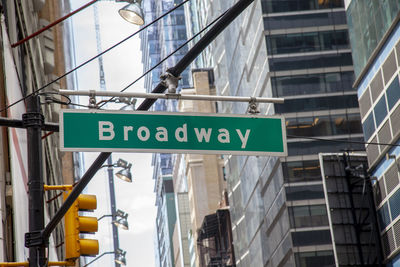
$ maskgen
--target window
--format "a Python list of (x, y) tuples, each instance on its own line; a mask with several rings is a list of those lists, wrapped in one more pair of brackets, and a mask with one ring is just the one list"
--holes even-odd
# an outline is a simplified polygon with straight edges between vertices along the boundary
[(314, 245), (331, 244), (331, 235), (329, 230), (320, 230), (318, 231), (310, 231), (292, 232), (292, 238), (294, 247), (295, 246), (309, 246)]
[(266, 36), (268, 53), (271, 54), (298, 53), (302, 52), (319, 51), (331, 50), (347, 48), (349, 47), (349, 42), (347, 32), (346, 30), (339, 30), (341, 31), (318, 32), (297, 33), (293, 34), (277, 35), (270, 35)]
[(310, 185), (306, 186), (292, 186), (286, 187), (286, 192), (287, 200), (292, 201), (301, 200), (316, 199), (320, 199), (324, 198), (324, 194), (322, 185)]
[(343, 10), (339, 12), (331, 12), (317, 13), (302, 15), (294, 15), (288, 16), (288, 15), (268, 17), (264, 17), (264, 28), (269, 30), (284, 29), (296, 28), (305, 27), (314, 27), (332, 25), (332, 23), (336, 24), (336, 25), (340, 24), (342, 25), (346, 24), (345, 12)]
[(389, 110), (391, 110), (400, 98), (400, 88), (399, 79), (397, 76), (392, 82), (387, 89), (386, 93), (387, 95)]
[(376, 121), (376, 126), (378, 127), (382, 122), (385, 118), (387, 114), (387, 108), (386, 104), (385, 95), (382, 95), (382, 96), (378, 101), (374, 108), (374, 112)]
[(323, 55), (301, 56), (290, 57), (276, 58), (272, 58), (269, 60), (270, 66), (270, 71), (281, 71), (298, 69), (321, 68), (329, 67), (348, 66), (352, 66), (352, 58), (351, 53), (335, 53), (333, 54)]
[(343, 1), (333, 0), (326, 1), (310, 0), (262, 0), (262, 9), (263, 13), (289, 12), (291, 11), (312, 10), (332, 8), (336, 8), (343, 7)]
[(311, 227), (320, 226), (324, 226), (328, 225), (328, 220), (327, 213), (325, 205), (315, 205), (311, 206), (299, 206), (289, 207), (290, 220), (292, 228)]
[(400, 214), (400, 190), (398, 190), (390, 197), (389, 202), (390, 209), (392, 220), (395, 220)]
[(320, 94), (328, 92), (336, 92), (349, 91), (353, 90), (352, 88), (352, 84), (354, 80), (354, 76), (353, 72), (335, 72), (333, 73), (323, 73), (315, 74), (299, 75), (276, 77), (272, 77), (272, 84), (274, 96), (278, 97), (296, 95), (316, 94)]
[(389, 203), (385, 203), (378, 211), (378, 216), (381, 229), (381, 231), (387, 227), (390, 223), (391, 222), (389, 213), (388, 204)]
[(299, 267), (316, 267), (314, 266), (322, 267), (335, 266), (335, 260), (333, 255), (333, 251), (328, 250), (330, 251), (319, 251), (305, 252), (295, 253), (295, 258), (296, 266)]
[(368, 116), (366, 120), (362, 123), (363, 129), (365, 140), (366, 141), (371, 137), (375, 130), (374, 118), (373, 117), (373, 112), (371, 112)]
[(321, 175), (320, 168), (318, 160), (313, 160), (309, 161), (304, 161), (284, 162), (282, 163), (283, 171), (285, 182), (293, 182), (310, 181), (321, 180)]
[(331, 109), (335, 109), (354, 108), (358, 107), (358, 101), (356, 95), (342, 95), (344, 96), (339, 96), (317, 97), (311, 98), (293, 99), (285, 100), (285, 104), (275, 104), (275, 110), (278, 114), (295, 112), (308, 111), (324, 110)]

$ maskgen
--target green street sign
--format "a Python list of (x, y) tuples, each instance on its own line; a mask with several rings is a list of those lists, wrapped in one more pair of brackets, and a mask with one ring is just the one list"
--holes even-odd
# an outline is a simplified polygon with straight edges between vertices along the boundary
[(231, 114), (186, 113), (123, 111), (75, 110), (62, 110), (60, 114), (60, 150), (65, 151), (131, 152), (182, 153), (214, 154), (259, 155), (287, 156), (287, 150), (284, 118), (280, 116), (240, 115)]

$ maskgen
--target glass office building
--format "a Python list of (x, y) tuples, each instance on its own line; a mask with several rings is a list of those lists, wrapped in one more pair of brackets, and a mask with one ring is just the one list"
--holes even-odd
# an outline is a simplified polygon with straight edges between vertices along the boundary
[[(288, 158), (262, 157), (225, 156), (225, 165), (228, 188), (236, 262), (236, 266), (332, 266), (335, 261), (323, 189), (318, 153), (322, 152), (357, 151), (365, 150), (363, 145), (344, 141), (363, 141), (356, 91), (351, 88), (354, 78), (344, 1), (290, 0), (262, 0), (250, 5), (212, 44), (203, 56), (204, 62), (214, 68), (215, 84), (219, 95), (242, 96), (285, 97), (285, 104), (259, 104), (259, 112), (266, 115), (281, 114), (285, 116), (288, 141)], [(192, 1), (202, 28), (238, 1)], [(219, 112), (242, 114), (247, 112), (247, 104), (226, 102), (219, 105)]]
[(346, 11), (349, 24), (350, 36), (356, 72), (356, 80), (354, 85), (357, 90), (363, 126), (364, 138), (367, 143), (366, 147), (370, 171), (373, 178), (376, 204), (378, 211), (380, 231), (385, 259), (386, 266), (398, 266), (400, 262), (400, 217), (399, 206), (400, 200), (399, 161), (400, 150), (397, 146), (400, 142), (400, 84), (399, 80), (400, 62), (400, 2), (396, 0), (375, 1), (371, 0), (350, 0)]
[[(153, 159), (153, 177), (155, 181), (156, 205), (158, 206), (157, 217), (157, 244), (156, 248), (159, 259), (155, 260), (162, 266), (173, 266), (173, 259), (172, 236), (173, 227), (176, 221), (175, 208), (175, 200), (171, 201), (170, 199), (174, 194), (172, 182), (173, 158), (172, 154), (154, 154)], [(145, 72), (155, 66), (162, 60), (172, 53), (182, 44), (187, 40), (184, 12), (184, 8), (180, 7), (141, 33), (141, 38), (142, 60)], [(150, 74), (145, 76), (145, 80), (144, 85), (147, 92), (151, 92), (157, 85), (161, 81), (160, 77), (169, 67), (173, 67), (178, 61), (187, 51), (187, 47), (184, 47), (174, 54), (161, 64), (152, 70)], [(146, 24), (163, 15), (181, 1), (169, 0), (164, 0), (160, 1), (152, 0), (143, 1)], [(152, 108), (155, 111), (176, 111), (176, 102), (160, 99), (155, 102)], [(188, 69), (181, 74), (180, 87), (189, 87), (190, 78)], [(172, 216), (172, 209), (175, 216)], [(165, 230), (169, 228), (169, 232)]]

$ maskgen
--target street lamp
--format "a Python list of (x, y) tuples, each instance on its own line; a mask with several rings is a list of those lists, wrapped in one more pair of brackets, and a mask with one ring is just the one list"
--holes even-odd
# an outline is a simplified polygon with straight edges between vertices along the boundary
[(143, 11), (141, 7), (141, 4), (142, 0), (115, 0), (118, 2), (128, 2), (129, 4), (120, 9), (119, 12), (120, 16), (130, 23), (138, 25), (143, 25), (144, 23), (144, 16)]
[(120, 210), (117, 210), (116, 216), (117, 218), (116, 220), (112, 222), (113, 224), (122, 229), (127, 230), (129, 229), (129, 225), (127, 220), (128, 214)]
[(98, 220), (99, 221), (104, 218), (107, 217), (115, 217), (115, 220), (112, 221), (113, 224), (118, 227), (125, 230), (129, 230), (129, 225), (127, 220), (128, 214), (120, 210), (117, 210), (115, 214), (113, 216), (112, 214), (106, 215), (101, 216)]
[(132, 182), (132, 175), (130, 170), (132, 166), (132, 164), (122, 159), (117, 159), (119, 160), (115, 163), (112, 163), (112, 161), (109, 161), (108, 164), (101, 166), (104, 167), (118, 167), (122, 168), (121, 170), (116, 173), (116, 176), (121, 179), (127, 182)]
[(126, 256), (126, 251), (122, 251), (121, 249), (117, 249), (116, 251), (115, 258), (115, 262), (121, 265), (126, 265), (126, 259), (125, 254)]
[[(115, 194), (114, 181), (113, 177), (114, 175), (113, 168), (116, 167), (123, 168), (115, 174), (116, 176), (121, 179), (128, 182), (132, 182), (132, 176), (130, 170), (132, 164), (122, 159), (118, 159), (117, 163), (112, 163), (112, 159), (111, 154), (107, 160), (107, 164), (101, 167), (108, 167), (109, 189), (110, 193), (111, 215), (113, 224), (112, 223), (113, 245), (115, 250), (117, 250), (119, 246), (118, 227), (122, 227), (120, 228), (128, 230), (128, 225), (127, 218), (128, 214), (120, 210), (116, 211), (116, 203)], [(115, 266), (118, 267), (123, 263), (122, 259), (121, 262), (115, 261)]]

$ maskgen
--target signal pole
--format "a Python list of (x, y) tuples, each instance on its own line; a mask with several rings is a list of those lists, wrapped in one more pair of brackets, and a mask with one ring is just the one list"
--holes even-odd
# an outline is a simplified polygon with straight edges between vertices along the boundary
[[(42, 142), (41, 137), (42, 127), (44, 123), (44, 117), (41, 113), (40, 108), (39, 96), (33, 95), (27, 99), (27, 113), (23, 114), (23, 124), (26, 128), (27, 132), (28, 166), (29, 213), (29, 231), (32, 232), (42, 230), (44, 227), (44, 190), (43, 183), (42, 148)], [(29, 266), (45, 266), (46, 262), (45, 251), (45, 246), (37, 246), (29, 247)]]

